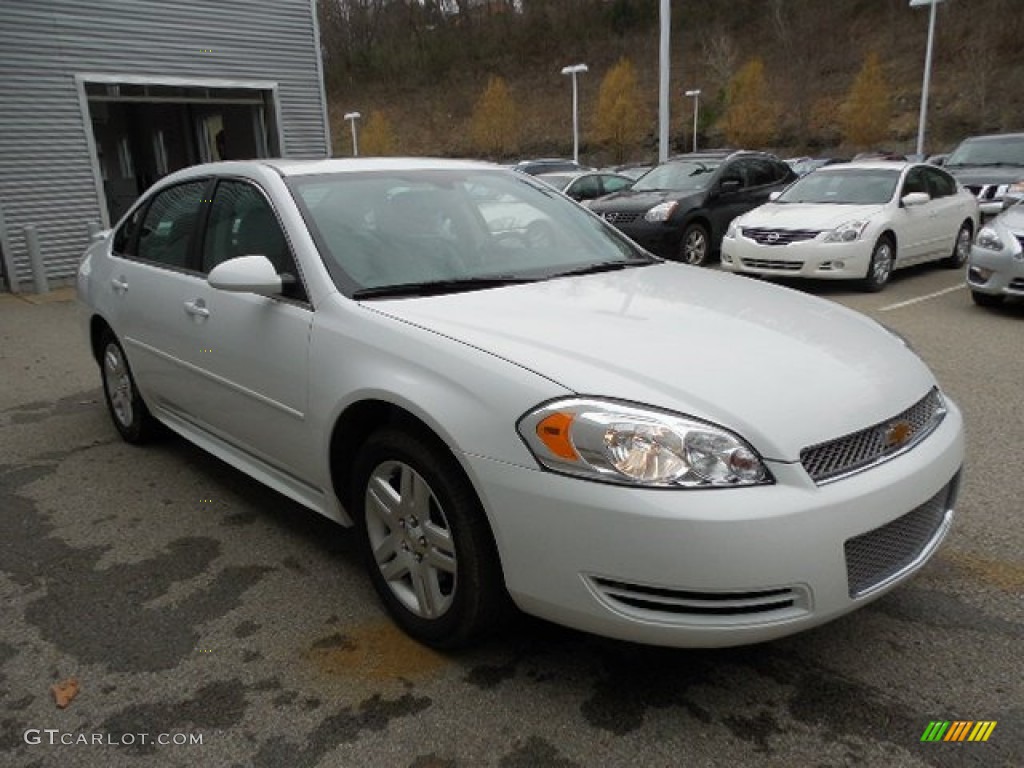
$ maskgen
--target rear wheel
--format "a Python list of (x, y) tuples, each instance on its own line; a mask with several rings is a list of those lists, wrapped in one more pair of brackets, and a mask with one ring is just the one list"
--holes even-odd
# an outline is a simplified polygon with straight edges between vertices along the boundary
[(354, 475), (353, 515), (361, 532), (360, 540), (373, 586), (396, 622), (412, 637), (436, 648), (451, 648), (467, 645), (502, 624), (512, 605), (504, 586), (499, 561), (490, 528), (475, 492), (454, 460), (417, 434), (387, 427), (370, 436), (357, 456)]
[(890, 279), (896, 256), (896, 248), (891, 238), (884, 234), (876, 243), (872, 253), (866, 277), (862, 281), (861, 285), (864, 290), (870, 292), (876, 292), (881, 291)]
[(966, 263), (969, 256), (972, 238), (973, 228), (970, 222), (965, 221), (961, 226), (958, 232), (951, 255), (943, 262), (944, 266), (954, 270), (963, 267)]
[(975, 304), (984, 307), (993, 307), (1001, 305), (1004, 300), (1004, 296), (997, 294), (990, 294), (972, 290), (971, 293), (972, 299)]
[(105, 400), (115, 426), (125, 441), (136, 444), (145, 442), (153, 437), (158, 431), (158, 424), (149, 411), (137, 387), (122, 347), (112, 332), (106, 331), (101, 340), (101, 353), (100, 362)]
[(692, 223), (685, 227), (680, 244), (679, 257), (682, 262), (696, 266), (703, 266), (708, 260), (710, 247), (708, 231), (702, 224)]

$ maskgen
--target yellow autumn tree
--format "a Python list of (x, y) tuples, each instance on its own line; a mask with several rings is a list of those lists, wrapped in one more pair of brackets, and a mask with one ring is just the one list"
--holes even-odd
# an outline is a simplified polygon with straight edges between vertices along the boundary
[(891, 92), (877, 53), (869, 53), (839, 111), (841, 132), (846, 143), (859, 147), (875, 147), (884, 142), (888, 135), (891, 115)]
[(471, 119), (470, 136), (472, 143), (476, 150), (486, 155), (497, 157), (506, 157), (518, 150), (519, 131), (516, 106), (504, 79), (496, 76), (491, 76), (485, 90), (477, 102)]
[(611, 149), (617, 163), (624, 161), (630, 149), (638, 145), (642, 140), (646, 132), (644, 113), (637, 96), (638, 90), (635, 68), (628, 58), (623, 57), (604, 77), (600, 87), (596, 117), (596, 139)]
[(371, 156), (385, 156), (395, 154), (395, 140), (391, 123), (383, 112), (376, 110), (370, 113), (361, 137), (361, 150), (363, 154)]
[(775, 134), (777, 126), (777, 113), (767, 93), (763, 62), (759, 57), (748, 61), (731, 80), (726, 91), (726, 108), (718, 125), (729, 144), (738, 147), (755, 149), (767, 146)]

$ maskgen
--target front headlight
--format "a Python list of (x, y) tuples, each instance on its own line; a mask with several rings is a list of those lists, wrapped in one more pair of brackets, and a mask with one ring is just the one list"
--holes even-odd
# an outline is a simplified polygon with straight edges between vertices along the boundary
[(724, 237), (728, 238), (733, 239), (737, 237), (739, 228), (737, 224), (737, 220), (733, 218), (729, 223)]
[(990, 227), (982, 227), (979, 231), (975, 239), (975, 245), (986, 250), (1001, 251), (1005, 247), (1004, 243), (996, 230)]
[(663, 222), (668, 220), (679, 204), (674, 202), (665, 202), (657, 205), (648, 210), (644, 217), (647, 222)]
[(687, 488), (734, 487), (773, 483), (773, 479), (756, 451), (741, 438), (720, 427), (683, 416), (611, 401), (573, 398), (550, 403), (526, 414), (517, 425), (519, 433), (533, 454), (543, 466), (553, 471), (613, 483), (652, 487)]
[(824, 238), (824, 242), (834, 243), (839, 242), (853, 242), (859, 238), (869, 223), (867, 220), (854, 220), (843, 223), (828, 233)]

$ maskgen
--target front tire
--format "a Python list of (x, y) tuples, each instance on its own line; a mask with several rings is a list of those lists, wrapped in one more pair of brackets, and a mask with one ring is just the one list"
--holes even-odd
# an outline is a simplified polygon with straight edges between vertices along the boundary
[(896, 248), (892, 239), (884, 234), (876, 243), (871, 256), (866, 276), (861, 283), (862, 289), (868, 292), (880, 292), (890, 280), (896, 257)]
[(710, 248), (710, 240), (708, 231), (703, 225), (696, 223), (686, 225), (680, 242), (679, 253), (679, 259), (684, 263), (695, 266), (702, 266), (708, 262)]
[(151, 439), (158, 432), (158, 424), (151, 414), (138, 389), (123, 349), (112, 332), (108, 331), (103, 334), (100, 344), (101, 356), (99, 361), (105, 400), (114, 425), (125, 441), (134, 444), (141, 444)]
[(971, 297), (975, 304), (979, 306), (988, 308), (1000, 306), (1004, 300), (1004, 296), (997, 294), (990, 294), (977, 291), (971, 289)]
[(502, 624), (512, 604), (505, 589), (496, 548), (487, 519), (471, 484), (451, 457), (417, 434), (387, 427), (371, 435), (360, 450), (355, 463), (352, 508), (372, 584), (392, 617), (410, 636), (427, 645), (442, 649), (466, 646)]
[(958, 232), (951, 255), (943, 262), (944, 266), (951, 269), (959, 269), (965, 265), (969, 257), (973, 233), (973, 228), (970, 222), (965, 221), (961, 226)]

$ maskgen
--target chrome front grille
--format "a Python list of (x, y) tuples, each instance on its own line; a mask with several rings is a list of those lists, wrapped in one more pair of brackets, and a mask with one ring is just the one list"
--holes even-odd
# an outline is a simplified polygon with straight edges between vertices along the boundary
[(738, 592), (706, 592), (682, 590), (631, 583), (600, 577), (591, 577), (590, 580), (598, 595), (606, 602), (621, 611), (647, 618), (657, 618), (651, 614), (661, 614), (668, 620), (687, 618), (699, 621), (712, 618), (723, 619), (756, 615), (787, 613), (806, 610), (809, 606), (809, 595), (804, 588), (794, 587)]
[(613, 211), (602, 214), (602, 216), (605, 220), (614, 225), (627, 224), (635, 222), (640, 218), (642, 214), (638, 212), (615, 212)]
[(743, 266), (754, 269), (770, 269), (791, 272), (799, 272), (803, 267), (805, 262), (799, 261), (788, 261), (769, 259), (758, 259), (740, 258)]
[(768, 228), (743, 227), (740, 231), (743, 236), (756, 242), (761, 245), (780, 246), (813, 239), (820, 234), (820, 230), (801, 229), (797, 230)]
[(963, 185), (980, 201), (991, 201), (997, 198), (999, 185)]
[(906, 410), (892, 418), (867, 428), (840, 438), (803, 449), (800, 454), (801, 463), (817, 485), (831, 482), (891, 458), (911, 448), (930, 434), (941, 422), (946, 412), (941, 396), (937, 389), (932, 389), (925, 397)]
[(885, 525), (845, 541), (844, 548), (850, 597), (857, 598), (883, 586), (916, 564), (925, 552), (930, 550), (954, 506), (959, 475), (949, 484), (927, 501), (910, 512)]

